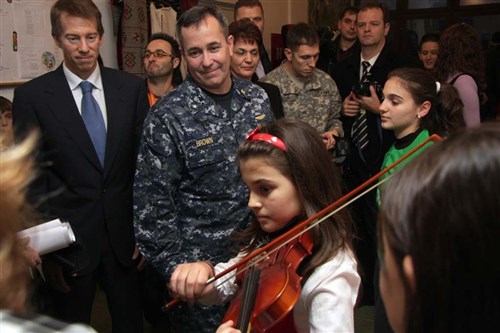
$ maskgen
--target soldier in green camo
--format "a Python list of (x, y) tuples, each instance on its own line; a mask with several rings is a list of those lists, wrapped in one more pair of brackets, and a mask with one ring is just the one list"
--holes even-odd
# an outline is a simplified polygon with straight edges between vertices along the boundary
[[(135, 231), (139, 249), (149, 262), (169, 281), (171, 274), (179, 264), (198, 261), (208, 261), (214, 264), (228, 260), (232, 254), (228, 251), (231, 235), (236, 228), (245, 227), (250, 221), (251, 213), (247, 206), (247, 190), (238, 171), (235, 154), (239, 144), (245, 140), (247, 134), (260, 124), (273, 120), (268, 97), (261, 88), (249, 82), (230, 77), (230, 57), (233, 41), (227, 34), (227, 22), (224, 16), (215, 6), (196, 6), (184, 13), (177, 23), (177, 33), (190, 74), (181, 85), (160, 99), (151, 110), (146, 120), (138, 160), (134, 190)], [(181, 302), (168, 312), (173, 332), (214, 332), (221, 322), (225, 310), (224, 306), (208, 307), (197, 304), (186, 304)]]
[(300, 23), (293, 26), (287, 33), (287, 47), (284, 52), (287, 59), (282, 65), (265, 76), (260, 80), (278, 86), (282, 97), (285, 117), (300, 119), (307, 122), (321, 133), (327, 149), (332, 149), (335, 144), (335, 136), (343, 136), (342, 124), (340, 120), (341, 100), (336, 84), (328, 75), (315, 67), (319, 56), (319, 38), (316, 31), (306, 23)]

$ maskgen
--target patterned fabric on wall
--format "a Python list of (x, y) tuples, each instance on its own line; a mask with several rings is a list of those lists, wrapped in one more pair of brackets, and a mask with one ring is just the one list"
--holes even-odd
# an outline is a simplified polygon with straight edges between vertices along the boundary
[(122, 11), (120, 28), (121, 32), (121, 39), (118, 46), (119, 61), (120, 67), (124, 71), (132, 73), (142, 77), (144, 76), (144, 72), (142, 60), (142, 54), (147, 45), (148, 35), (148, 17), (146, 0), (122, 0)]

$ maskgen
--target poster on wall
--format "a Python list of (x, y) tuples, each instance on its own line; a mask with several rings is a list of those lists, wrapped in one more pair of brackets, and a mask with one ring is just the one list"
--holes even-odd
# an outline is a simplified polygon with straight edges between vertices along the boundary
[(24, 82), (55, 69), (62, 62), (63, 54), (51, 38), (50, 9), (55, 0), (1, 0), (0, 5), (0, 75), (0, 85), (13, 85)]

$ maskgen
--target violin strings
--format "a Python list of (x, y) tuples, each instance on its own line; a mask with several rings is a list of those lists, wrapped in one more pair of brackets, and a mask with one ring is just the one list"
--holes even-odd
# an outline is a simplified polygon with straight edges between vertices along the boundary
[(247, 332), (248, 326), (250, 319), (254, 306), (258, 288), (260, 273), (260, 269), (256, 268), (252, 268), (245, 276), (242, 287), (244, 292), (242, 300), (237, 323), (236, 327), (243, 332)]
[[(235, 269), (226, 275), (216, 280), (215, 281), (215, 276), (206, 281), (206, 285), (210, 285), (208, 284), (213, 283), (215, 288), (221, 285), (235, 277), (236, 277), (237, 274), (242, 273), (252, 268), (261, 262), (268, 259), (269, 255), (265, 252), (260, 255), (260, 256), (255, 258), (254, 261), (243, 268), (239, 271)], [(269, 252), (269, 254), (271, 254), (278, 250), (274, 249)], [(216, 291), (215, 290), (215, 289), (211, 291), (212, 292)]]

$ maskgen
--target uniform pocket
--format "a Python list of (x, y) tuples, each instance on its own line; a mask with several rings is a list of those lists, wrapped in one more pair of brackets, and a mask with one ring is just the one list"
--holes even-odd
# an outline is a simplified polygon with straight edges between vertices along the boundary
[(204, 173), (210, 170), (218, 169), (226, 165), (232, 160), (234, 163), (236, 150), (233, 144), (230, 144), (223, 136), (212, 136), (208, 135), (201, 137), (192, 139), (187, 142), (186, 147), (186, 166), (192, 171), (199, 170), (199, 172)]

